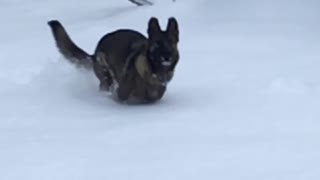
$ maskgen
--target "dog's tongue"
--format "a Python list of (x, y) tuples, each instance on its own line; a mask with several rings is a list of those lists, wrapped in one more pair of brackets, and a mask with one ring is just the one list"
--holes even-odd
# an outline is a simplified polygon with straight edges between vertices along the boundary
[(163, 61), (162, 64), (164, 66), (171, 66), (172, 63), (169, 61)]

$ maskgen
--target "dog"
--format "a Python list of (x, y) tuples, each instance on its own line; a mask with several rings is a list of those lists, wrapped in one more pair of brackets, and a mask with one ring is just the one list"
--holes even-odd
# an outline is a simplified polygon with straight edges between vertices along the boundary
[(113, 99), (117, 101), (136, 104), (143, 103), (151, 103), (160, 100), (163, 96), (167, 88), (167, 84), (171, 81), (174, 75), (175, 69), (180, 58), (178, 47), (179, 39), (179, 29), (177, 20), (173, 17), (169, 17), (166, 30), (162, 31), (157, 18), (151, 17), (148, 23), (148, 27), (147, 31), (148, 37), (137, 31), (132, 29), (119, 29), (104, 35), (98, 42), (94, 54), (90, 55), (75, 44), (70, 37), (61, 23), (57, 20), (51, 20), (47, 22), (53, 35), (56, 46), (62, 56), (70, 62), (74, 64), (78, 67), (82, 67), (88, 69), (93, 69), (94, 73), (99, 81), (99, 89), (102, 91), (111, 91)]

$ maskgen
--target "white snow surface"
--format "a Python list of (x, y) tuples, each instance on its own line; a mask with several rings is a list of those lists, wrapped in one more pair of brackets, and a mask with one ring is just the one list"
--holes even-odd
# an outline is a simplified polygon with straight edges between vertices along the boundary
[[(270, 0), (266, 1), (246, 0), (178, 0), (174, 3), (169, 0), (155, 1), (155, 6), (137, 7), (125, 0), (0, 0), (0, 158), (0, 180), (215, 180), (320, 180), (320, 32), (320, 2), (316, 0)], [(162, 100), (154, 105), (122, 105), (112, 101), (110, 97), (98, 91), (98, 83), (92, 72), (77, 69), (60, 56), (55, 46), (47, 21), (53, 19), (60, 20), (74, 41), (89, 53), (93, 53), (97, 42), (104, 34), (119, 28), (132, 28), (146, 34), (147, 21), (153, 16), (159, 18), (162, 28), (166, 27), (167, 19), (172, 16), (177, 17), (180, 27), (180, 41), (179, 46), (181, 57), (175, 76)]]

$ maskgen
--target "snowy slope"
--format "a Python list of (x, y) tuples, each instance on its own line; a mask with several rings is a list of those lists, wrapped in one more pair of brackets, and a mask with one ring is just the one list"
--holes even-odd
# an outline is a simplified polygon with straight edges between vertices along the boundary
[[(233, 180), (237, 179), (254, 180), (318, 180), (320, 176), (320, 70), (319, 2), (315, 0), (270, 0), (266, 1), (244, 0), (182, 0), (172, 4), (170, 0), (158, 2), (156, 6), (138, 8), (126, 1), (102, 0), (89, 1), (79, 0), (0, 0), (0, 73), (0, 180), (7, 180), (171, 180)], [(61, 58), (55, 47), (51, 33), (46, 23), (49, 19), (59, 19), (79, 46), (92, 53), (99, 38), (107, 32), (120, 28), (133, 28), (145, 33), (148, 19), (152, 16), (158, 17), (164, 29), (169, 16), (176, 16), (180, 22), (181, 40), (179, 45), (181, 56), (176, 75), (162, 101), (156, 104), (147, 106), (126, 106), (115, 103), (107, 96), (98, 92), (98, 84), (92, 73), (78, 70)]]

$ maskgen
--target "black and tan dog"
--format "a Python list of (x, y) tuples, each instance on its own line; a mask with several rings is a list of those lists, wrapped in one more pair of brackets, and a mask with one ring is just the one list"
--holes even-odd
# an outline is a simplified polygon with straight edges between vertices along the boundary
[(157, 18), (151, 17), (148, 23), (148, 37), (134, 30), (128, 29), (120, 29), (109, 33), (102, 37), (98, 43), (94, 54), (90, 55), (76, 45), (69, 36), (61, 23), (57, 20), (52, 20), (48, 22), (53, 34), (56, 45), (61, 54), (68, 60), (78, 66), (93, 69), (95, 74), (100, 82), (100, 90), (111, 91), (115, 99), (120, 102), (135, 103), (149, 103), (154, 102), (162, 98), (167, 88), (167, 83), (171, 81), (176, 66), (179, 60), (179, 52), (177, 47), (179, 40), (179, 32), (178, 23), (174, 17), (169, 18), (166, 30), (162, 32)]

